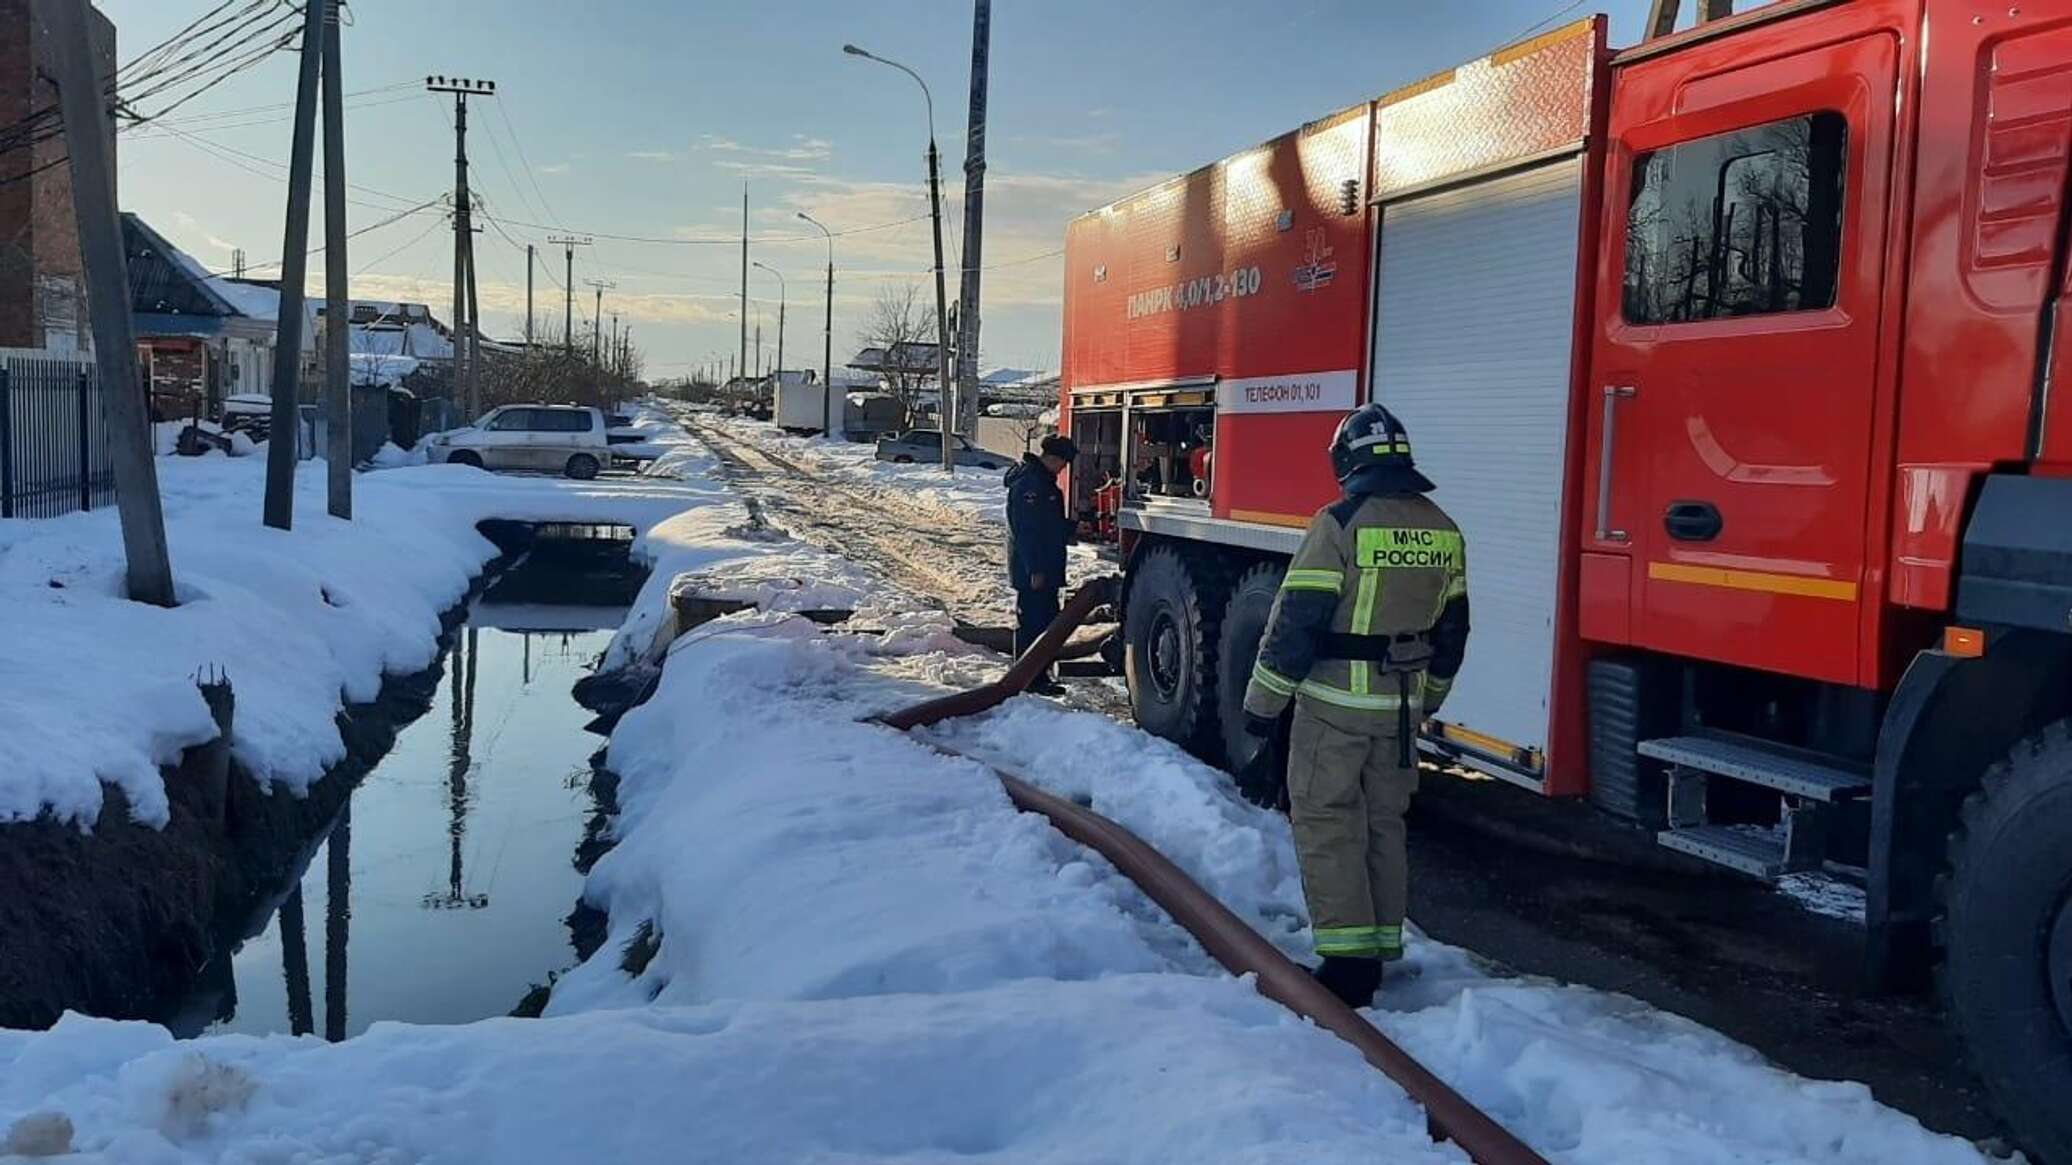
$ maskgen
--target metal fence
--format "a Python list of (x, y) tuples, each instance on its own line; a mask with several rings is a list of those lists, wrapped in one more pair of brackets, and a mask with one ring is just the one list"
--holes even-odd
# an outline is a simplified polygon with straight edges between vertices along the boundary
[(91, 366), (64, 358), (0, 356), (0, 518), (50, 517), (113, 503), (115, 490), (109, 434), (98, 377)]

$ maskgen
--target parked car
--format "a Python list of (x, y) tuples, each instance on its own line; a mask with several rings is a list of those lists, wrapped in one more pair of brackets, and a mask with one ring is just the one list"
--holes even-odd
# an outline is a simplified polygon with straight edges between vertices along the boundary
[(493, 469), (519, 469), (557, 472), (582, 481), (595, 477), (606, 463), (608, 444), (605, 419), (600, 410), (583, 406), (507, 405), (490, 410), (475, 425), (428, 438), (430, 460)]
[[(911, 430), (903, 434), (882, 437), (877, 441), (875, 457), (879, 460), (900, 463), (940, 463), (942, 436), (938, 430)], [(962, 436), (952, 436), (952, 452), (954, 463), (961, 466), (1003, 470), (1013, 465), (1015, 461), (980, 448)]]

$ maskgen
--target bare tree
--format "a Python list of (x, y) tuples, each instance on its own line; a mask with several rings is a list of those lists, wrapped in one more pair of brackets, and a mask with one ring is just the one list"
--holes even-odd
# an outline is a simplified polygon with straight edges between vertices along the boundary
[(920, 359), (899, 360), (896, 354), (911, 352), (907, 345), (932, 345), (935, 341), (935, 320), (931, 303), (924, 298), (919, 282), (907, 282), (882, 286), (874, 299), (858, 338), (864, 346), (880, 348), (885, 354), (884, 376), (893, 393), (911, 410), (924, 383), (932, 379), (936, 366), (932, 352)]

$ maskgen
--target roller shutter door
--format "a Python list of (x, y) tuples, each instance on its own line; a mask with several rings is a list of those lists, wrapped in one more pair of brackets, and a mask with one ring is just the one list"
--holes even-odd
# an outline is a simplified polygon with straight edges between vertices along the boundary
[(1442, 713), (1446, 722), (1518, 747), (1544, 751), (1548, 741), (1572, 345), (1580, 195), (1580, 160), (1572, 158), (1383, 206), (1373, 354), (1375, 397), (1400, 416), (1410, 434), (1419, 466), (1440, 486), (1434, 497), (1459, 523), (1467, 540), (1473, 624), (1466, 664)]

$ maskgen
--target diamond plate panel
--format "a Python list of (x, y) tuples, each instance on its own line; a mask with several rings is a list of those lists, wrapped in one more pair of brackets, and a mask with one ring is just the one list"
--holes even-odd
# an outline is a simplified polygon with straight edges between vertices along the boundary
[(1593, 81), (1605, 38), (1600, 20), (1590, 19), (1564, 27), (1390, 93), (1377, 103), (1374, 191), (1377, 198), (1520, 159), (1583, 140), (1589, 132)]

